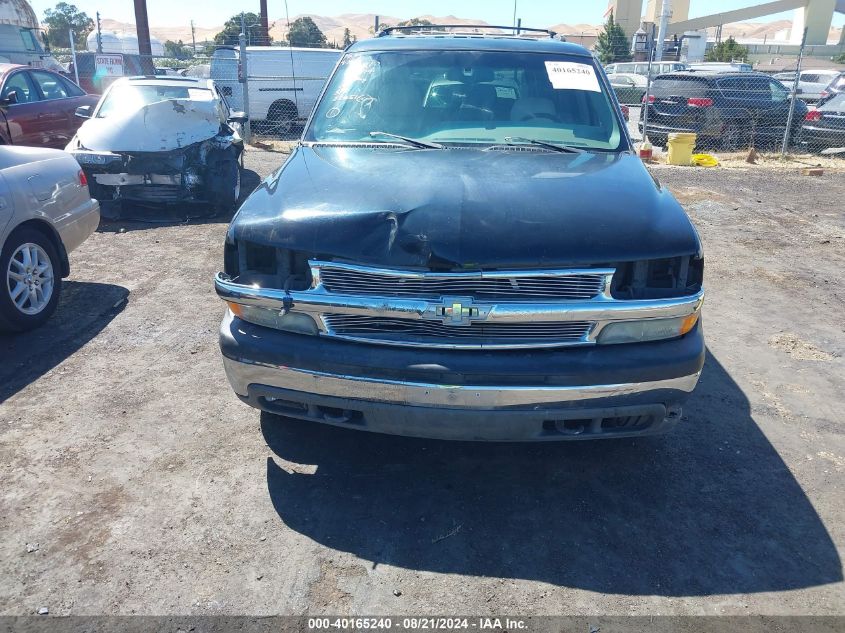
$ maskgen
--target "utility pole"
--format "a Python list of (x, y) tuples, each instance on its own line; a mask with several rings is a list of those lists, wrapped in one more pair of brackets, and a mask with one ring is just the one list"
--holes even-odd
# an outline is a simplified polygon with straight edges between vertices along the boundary
[(134, 0), (135, 15), (136, 21), (136, 29), (140, 56), (152, 57), (152, 53), (150, 40), (149, 23), (147, 11), (146, 0)]
[(196, 54), (196, 50), (195, 29), (195, 25), (193, 20), (192, 19), (190, 24), (191, 24), (192, 42), (193, 52), (195, 56)]
[(662, 5), (660, 17), (658, 35), (656, 44), (657, 48), (655, 53), (654, 60), (658, 62), (662, 60), (662, 57), (665, 39), (668, 26), (668, 21), (671, 13), (670, 0), (662, 0)]
[(97, 38), (97, 52), (101, 54), (103, 53), (101, 32), (100, 15), (99, 10), (96, 14)]
[(258, 44), (270, 46), (269, 26), (268, 9), (268, 4), (267, 0), (260, 0), (260, 12), (261, 34), (263, 41)]

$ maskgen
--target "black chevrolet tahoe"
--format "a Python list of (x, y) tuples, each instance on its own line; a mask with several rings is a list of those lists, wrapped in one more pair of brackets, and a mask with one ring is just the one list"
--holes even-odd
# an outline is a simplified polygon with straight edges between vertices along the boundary
[(677, 200), (652, 177), (635, 153), (614, 94), (600, 66), (587, 50), (554, 37), (392, 29), (382, 36), (353, 44), (342, 56), (289, 159), (244, 202), (230, 225), (225, 242), (225, 270), (214, 279), (218, 295), (229, 305), (219, 335), (225, 370), (235, 392), (245, 403), (275, 414), (354, 429), (432, 438), (509, 441), (611, 438), (662, 432), (675, 425), (703, 367), (705, 349), (701, 323), (703, 256), (699, 237)]

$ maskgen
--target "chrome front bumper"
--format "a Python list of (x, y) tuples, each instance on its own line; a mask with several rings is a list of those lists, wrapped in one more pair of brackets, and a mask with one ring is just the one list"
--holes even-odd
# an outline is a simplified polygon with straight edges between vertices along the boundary
[(421, 438), (481, 441), (549, 441), (627, 437), (658, 434), (672, 429), (680, 420), (682, 403), (697, 384), (700, 372), (692, 375), (650, 382), (575, 386), (487, 386), (447, 385), (376, 379), (245, 362), (224, 358), (225, 371), (235, 391), (243, 401), (254, 407), (277, 415), (352, 429)]
[(312, 394), (366, 401), (402, 405), (471, 410), (537, 407), (559, 404), (646, 394), (668, 390), (691, 394), (698, 381), (701, 372), (692, 375), (656, 381), (601, 385), (563, 386), (516, 386), (512, 385), (488, 386), (447, 385), (388, 380), (328, 373), (289, 367), (243, 362), (223, 357), (224, 367), (230, 383), (237, 395), (248, 396), (250, 384), (263, 385)]

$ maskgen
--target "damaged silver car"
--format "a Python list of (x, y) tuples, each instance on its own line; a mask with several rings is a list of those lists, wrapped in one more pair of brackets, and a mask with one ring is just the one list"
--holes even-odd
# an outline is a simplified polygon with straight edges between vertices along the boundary
[(169, 77), (165, 79), (134, 77), (119, 79), (108, 88), (93, 111), (90, 106), (78, 108), (75, 115), (87, 119), (66, 148), (76, 158), (88, 177), (92, 196), (116, 210), (121, 202), (159, 203), (208, 202), (219, 212), (233, 210), (240, 196), (242, 140), (236, 128), (247, 119), (243, 113), (232, 112), (211, 80)]

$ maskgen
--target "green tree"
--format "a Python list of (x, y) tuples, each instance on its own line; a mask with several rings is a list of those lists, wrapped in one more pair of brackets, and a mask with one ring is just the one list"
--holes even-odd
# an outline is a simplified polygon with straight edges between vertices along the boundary
[(631, 60), (630, 48), (631, 44), (623, 29), (614, 19), (612, 11), (598, 36), (594, 49), (602, 64), (606, 64), (623, 61), (627, 61)]
[(342, 46), (345, 50), (345, 48), (351, 45), (352, 41), (351, 33), (349, 28), (345, 28), (343, 36)]
[(327, 41), (325, 36), (310, 17), (305, 16), (297, 19), (291, 23), (287, 38), (290, 46), (309, 47), (325, 47)]
[(94, 22), (85, 12), (80, 12), (76, 6), (65, 2), (59, 2), (54, 9), (46, 9), (44, 22), (48, 30), (48, 41), (52, 46), (62, 48), (70, 48), (69, 29), (73, 29), (74, 39), (77, 46), (85, 46), (87, 36), (94, 28)]
[(416, 17), (411, 19), (404, 21), (398, 23), (397, 26), (434, 26), (434, 23), (426, 19)]
[[(223, 30), (216, 35), (214, 39), (216, 45), (238, 45), (239, 41), (239, 36), (242, 30), (241, 13), (232, 17), (225, 22)], [(257, 45), (264, 44), (264, 35), (259, 16), (256, 13), (248, 12), (243, 14), (243, 21), (248, 45)]]
[(186, 46), (182, 40), (175, 42), (171, 40), (166, 40), (163, 45), (165, 52), (165, 56), (181, 60), (190, 58), (193, 56), (191, 50)]
[(733, 37), (728, 37), (728, 39), (721, 42), (716, 45), (705, 54), (705, 61), (716, 62), (748, 61), (748, 49), (735, 41)]

